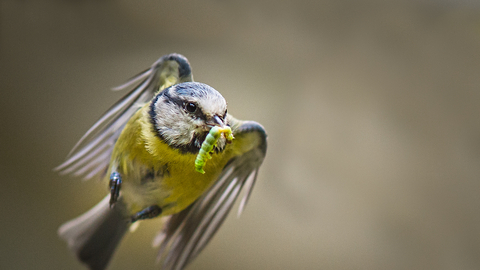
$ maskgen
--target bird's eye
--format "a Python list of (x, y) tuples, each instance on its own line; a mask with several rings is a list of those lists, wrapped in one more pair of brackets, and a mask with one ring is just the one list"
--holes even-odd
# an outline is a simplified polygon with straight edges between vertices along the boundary
[(191, 103), (191, 102), (189, 103), (185, 103), (184, 108), (187, 112), (192, 113), (196, 112), (197, 108), (196, 104), (195, 103)]

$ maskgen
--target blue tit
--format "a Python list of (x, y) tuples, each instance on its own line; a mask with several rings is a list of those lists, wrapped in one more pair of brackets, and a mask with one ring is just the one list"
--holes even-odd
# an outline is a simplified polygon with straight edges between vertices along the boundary
[[(107, 196), (88, 212), (62, 225), (58, 232), (78, 258), (92, 270), (105, 269), (116, 247), (130, 227), (141, 220), (164, 217), (163, 227), (154, 242), (159, 248), (158, 258), (164, 269), (182, 269), (198, 255), (211, 239), (225, 219), (242, 189), (246, 189), (239, 208), (239, 214), (243, 211), (255, 183), (259, 168), (264, 160), (267, 146), (265, 129), (256, 122), (238, 120), (227, 113), (227, 102), (221, 94), (210, 86), (193, 81), (190, 64), (184, 56), (177, 54), (170, 54), (162, 57), (149, 68), (113, 90), (133, 89), (112, 106), (87, 132), (74, 147), (66, 161), (55, 169), (62, 173), (89, 178), (98, 178), (105, 182)], [(200, 153), (203, 144), (208, 153)]]

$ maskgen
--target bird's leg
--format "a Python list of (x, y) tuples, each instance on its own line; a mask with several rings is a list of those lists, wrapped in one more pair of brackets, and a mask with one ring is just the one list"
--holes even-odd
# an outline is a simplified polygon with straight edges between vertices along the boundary
[(149, 219), (154, 218), (158, 216), (162, 213), (162, 209), (157, 205), (153, 205), (142, 210), (131, 216), (131, 222), (133, 223), (136, 221), (145, 219)]
[(110, 184), (109, 182), (110, 190), (110, 207), (112, 208), (118, 199), (122, 181), (121, 178), (120, 174), (117, 172), (112, 172), (110, 178)]

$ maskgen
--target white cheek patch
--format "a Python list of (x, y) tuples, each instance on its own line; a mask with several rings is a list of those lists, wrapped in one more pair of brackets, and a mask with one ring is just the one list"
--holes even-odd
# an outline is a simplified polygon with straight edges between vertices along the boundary
[(194, 133), (194, 129), (195, 125), (192, 125), (191, 117), (179, 109), (177, 105), (163, 100), (159, 100), (155, 107), (156, 116), (155, 114), (155, 123), (156, 129), (165, 140), (170, 144), (177, 145), (188, 144), (192, 140)]

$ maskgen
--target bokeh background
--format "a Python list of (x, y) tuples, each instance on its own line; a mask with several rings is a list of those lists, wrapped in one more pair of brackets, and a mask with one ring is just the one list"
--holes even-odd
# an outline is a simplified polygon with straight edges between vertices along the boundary
[[(476, 1), (431, 0), (417, 1), (290, 0), (200, 1), (21, 1), (1, 0), (0, 8), (0, 269), (84, 269), (56, 234), (58, 226), (86, 211), (106, 195), (106, 188), (98, 182), (57, 175), (52, 168), (61, 163), (73, 145), (107, 108), (123, 94), (108, 90), (148, 67), (162, 55), (173, 52), (182, 53), (191, 61), (195, 80), (209, 84), (221, 92), (229, 102), (229, 112), (241, 119), (253, 119), (263, 124), (269, 133), (269, 151), (249, 205), (240, 220), (232, 213), (214, 239), (188, 269), (480, 269), (480, 4)], [(143, 222), (137, 231), (126, 236), (114, 257), (109, 269), (158, 269), (150, 241), (160, 227), (158, 221)]]

